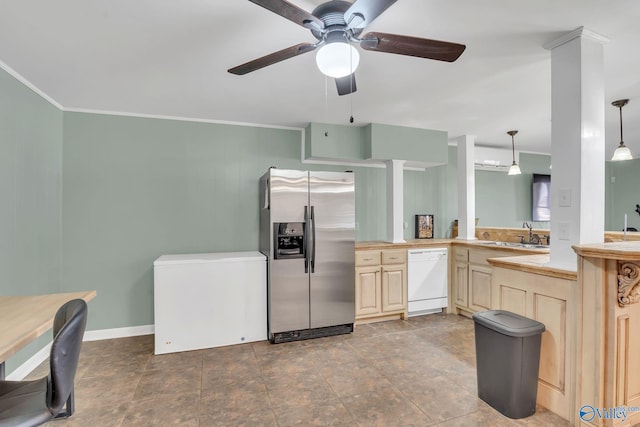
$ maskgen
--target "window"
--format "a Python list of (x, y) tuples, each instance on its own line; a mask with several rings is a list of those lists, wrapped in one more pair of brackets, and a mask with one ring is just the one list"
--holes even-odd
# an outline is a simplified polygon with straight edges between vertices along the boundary
[(532, 221), (550, 221), (550, 205), (551, 201), (550, 196), (550, 182), (551, 176), (549, 175), (533, 174), (532, 195), (533, 195), (532, 206)]

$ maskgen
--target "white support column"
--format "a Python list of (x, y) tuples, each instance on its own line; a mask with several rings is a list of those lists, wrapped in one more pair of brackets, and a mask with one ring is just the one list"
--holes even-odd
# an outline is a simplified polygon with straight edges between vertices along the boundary
[(605, 163), (604, 134), (605, 99), (604, 94), (604, 45), (608, 40), (602, 36), (581, 27), (545, 45), (551, 52), (552, 117), (551, 150), (552, 158), (551, 203), (551, 237), (550, 258), (551, 264), (576, 269), (576, 255), (571, 246), (577, 244), (604, 242)]
[(457, 239), (466, 240), (475, 240), (475, 179), (474, 156), (474, 150), (475, 136), (471, 135), (464, 135), (456, 139), (457, 143), (458, 197), (458, 235)]
[(390, 160), (385, 162), (387, 173), (387, 241), (394, 243), (401, 243), (405, 242), (404, 238), (403, 195), (404, 188), (403, 184), (404, 160)]

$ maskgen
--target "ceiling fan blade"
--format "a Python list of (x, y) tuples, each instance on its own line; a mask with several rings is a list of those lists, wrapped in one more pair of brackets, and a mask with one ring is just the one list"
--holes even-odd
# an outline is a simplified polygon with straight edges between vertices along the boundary
[(355, 78), (355, 74), (353, 73), (347, 76), (335, 79), (338, 93), (340, 96), (349, 94), (354, 92), (357, 90)]
[(243, 75), (248, 73), (296, 56), (305, 53), (312, 51), (316, 48), (316, 44), (306, 43), (302, 43), (289, 47), (254, 60), (248, 62), (230, 69), (227, 72), (238, 75)]
[(464, 51), (466, 46), (461, 44), (422, 38), (375, 32), (370, 32), (363, 36), (360, 45), (363, 49), (431, 59), (449, 62), (455, 62)]
[(321, 30), (325, 27), (323, 21), (304, 10), (285, 0), (249, 0), (253, 3), (263, 7), (303, 27), (315, 30)]
[(367, 26), (388, 8), (398, 0), (356, 0), (344, 14), (345, 21), (349, 28), (363, 28)]

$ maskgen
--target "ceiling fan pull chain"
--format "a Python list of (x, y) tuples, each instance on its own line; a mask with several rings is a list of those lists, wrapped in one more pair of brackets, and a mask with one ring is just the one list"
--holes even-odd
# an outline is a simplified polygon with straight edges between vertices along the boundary
[[(350, 95), (351, 93), (350, 100), (350, 114), (349, 123), (353, 123), (354, 122), (353, 113), (353, 93), (354, 89), (353, 87), (354, 79), (350, 77)], [(353, 59), (352, 57), (352, 53), (350, 53), (351, 69), (353, 69), (352, 64)]]
[(325, 75), (324, 78), (325, 82), (324, 95), (324, 99), (325, 103), (324, 107), (325, 113), (325, 123), (329, 123), (328, 112), (328, 76)]

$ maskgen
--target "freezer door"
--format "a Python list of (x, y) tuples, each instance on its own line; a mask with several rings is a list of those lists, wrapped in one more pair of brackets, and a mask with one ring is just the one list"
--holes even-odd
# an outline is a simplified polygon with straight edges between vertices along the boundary
[(311, 228), (310, 261), (311, 267), (310, 302), (310, 320), (311, 328), (353, 323), (355, 318), (355, 210), (354, 177), (352, 173), (332, 172), (317, 172), (311, 171), (309, 175)]
[(273, 229), (275, 223), (300, 223), (305, 222), (304, 214), (308, 201), (308, 171), (302, 171), (270, 169), (270, 215), (271, 247), (269, 261), (268, 303), (269, 327), (269, 334), (309, 328), (309, 275), (305, 271), (305, 258), (275, 259)]

